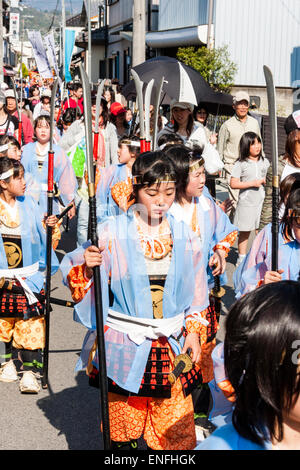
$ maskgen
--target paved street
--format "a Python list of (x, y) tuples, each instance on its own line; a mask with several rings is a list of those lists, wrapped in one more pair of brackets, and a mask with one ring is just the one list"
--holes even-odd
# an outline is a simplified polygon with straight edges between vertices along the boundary
[[(20, 395), (17, 383), (0, 383), (1, 406), (0, 421), (0, 450), (90, 450), (101, 449), (101, 439), (99, 429), (99, 420), (100, 415), (98, 393), (96, 389), (89, 387), (87, 377), (83, 371), (75, 376), (74, 369), (85, 333), (85, 328), (73, 321), (72, 309), (63, 307), (54, 306), (51, 316), (50, 333), (49, 378), (50, 385), (48, 389), (40, 391), (39, 395)], [(226, 294), (224, 298), (224, 306), (218, 338), (222, 341), (224, 334), (223, 326), (226, 312), (233, 300), (232, 280), (233, 264), (237, 259), (236, 249), (233, 249), (228, 258), (228, 278), (229, 284), (226, 288)], [(60, 271), (53, 278), (52, 282), (53, 290), (52, 295), (59, 298), (70, 298), (68, 290), (62, 285)], [(62, 257), (66, 246), (69, 251), (75, 248), (73, 237), (75, 224), (71, 221), (69, 233), (63, 233), (63, 242), (57, 256)], [(221, 187), (218, 187), (218, 197), (222, 198), (226, 195)]]

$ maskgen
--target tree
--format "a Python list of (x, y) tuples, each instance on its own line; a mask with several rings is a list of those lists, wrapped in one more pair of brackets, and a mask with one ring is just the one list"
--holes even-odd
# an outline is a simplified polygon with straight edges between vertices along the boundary
[(208, 49), (204, 47), (197, 48), (193, 47), (183, 47), (178, 49), (177, 55), (177, 59), (198, 71), (209, 84), (215, 90), (229, 93), (234, 83), (234, 78), (238, 69), (236, 64), (232, 61), (231, 61), (227, 45), (213, 49)]

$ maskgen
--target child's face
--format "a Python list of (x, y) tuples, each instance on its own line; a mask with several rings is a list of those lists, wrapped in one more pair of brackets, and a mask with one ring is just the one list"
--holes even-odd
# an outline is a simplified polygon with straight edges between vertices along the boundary
[(204, 166), (201, 166), (200, 168), (195, 171), (191, 172), (189, 175), (189, 180), (186, 189), (186, 195), (188, 198), (193, 197), (200, 197), (203, 191), (205, 184), (206, 179)]
[(146, 216), (152, 220), (157, 220), (162, 219), (173, 203), (175, 198), (175, 183), (169, 182), (157, 184), (150, 186), (141, 188), (138, 192), (138, 199), (137, 203), (142, 206), (143, 209)]
[(250, 144), (249, 152), (250, 156), (254, 157), (258, 157), (261, 153), (262, 146), (258, 139), (255, 139), (254, 143), (251, 146)]
[(50, 139), (50, 127), (47, 121), (43, 120), (38, 122), (35, 131), (36, 137), (38, 141), (39, 142), (43, 144), (43, 143), (47, 143)]
[(11, 177), (9, 182), (8, 183), (2, 182), (1, 183), (2, 188), (6, 190), (11, 196), (15, 197), (19, 197), (24, 195), (26, 189), (26, 185), (24, 175), (24, 171), (20, 170), (19, 176), (15, 177), (16, 178)]
[(21, 160), (21, 150), (15, 145), (13, 145), (8, 148), (7, 155), (8, 157), (19, 161)]
[(131, 154), (127, 145), (125, 144), (121, 144), (118, 148), (118, 157), (119, 161), (121, 164), (125, 164), (129, 162), (131, 158)]

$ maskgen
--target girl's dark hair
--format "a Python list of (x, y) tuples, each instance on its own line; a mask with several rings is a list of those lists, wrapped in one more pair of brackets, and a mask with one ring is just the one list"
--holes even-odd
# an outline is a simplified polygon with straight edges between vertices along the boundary
[[(191, 134), (194, 126), (194, 120), (193, 115), (191, 112), (189, 115), (188, 122), (186, 127), (186, 131), (189, 138)], [(174, 127), (174, 132), (177, 133), (179, 128), (178, 124), (174, 118), (174, 116), (173, 115)]]
[(202, 149), (197, 147), (192, 150), (189, 149), (183, 145), (175, 145), (167, 148), (165, 155), (171, 159), (174, 165), (177, 179), (176, 192), (176, 201), (180, 202), (184, 196), (189, 180), (189, 174), (190, 164), (201, 159), (202, 153)]
[(64, 124), (70, 124), (74, 122), (76, 118), (76, 112), (75, 108), (67, 108), (65, 112), (63, 113), (62, 120)]
[(123, 144), (128, 146), (130, 152), (135, 154), (136, 158), (140, 153), (140, 147), (132, 145), (132, 147), (128, 142), (132, 141), (135, 142), (140, 142), (140, 140), (138, 136), (133, 136), (129, 138), (126, 134), (119, 139), (118, 144), (119, 146)]
[(0, 137), (0, 146), (7, 144), (11, 144), (10, 143), (15, 146), (16, 146), (20, 151), (21, 147), (18, 141), (14, 136), (4, 135)]
[(287, 198), (291, 191), (295, 189), (300, 188), (300, 175), (299, 171), (294, 173), (290, 174), (283, 179), (280, 184), (280, 205), (284, 204), (287, 199)]
[(102, 110), (101, 114), (102, 120), (103, 118), (102, 124), (105, 128), (106, 127), (109, 120), (109, 112), (106, 99), (102, 98), (101, 101)]
[(176, 182), (176, 174), (173, 162), (161, 151), (155, 151), (151, 152), (145, 152), (139, 155), (135, 161), (132, 168), (132, 176), (140, 176), (141, 180), (140, 184), (133, 184), (133, 192), (131, 198), (137, 200), (138, 191), (142, 188), (152, 186), (157, 180), (162, 179), (168, 174)]
[(24, 173), (24, 168), (20, 161), (13, 159), (7, 157), (7, 156), (3, 156), (5, 157), (0, 158), (0, 174), (4, 173), (12, 168), (14, 169), (14, 172), (12, 176), (2, 181), (9, 182), (11, 178), (17, 178), (22, 170)]
[(39, 91), (39, 87), (36, 83), (35, 85), (32, 85), (29, 89), (29, 97), (33, 97), (33, 94), (34, 90), (38, 89)]
[(285, 159), (289, 161), (288, 162), (292, 165), (296, 167), (300, 167), (298, 159), (297, 161), (296, 148), (296, 144), (298, 141), (300, 137), (299, 129), (298, 129), (291, 131), (288, 135), (286, 140), (284, 160)]
[(299, 349), (300, 327), (300, 283), (295, 281), (282, 281), (276, 283), (266, 284), (245, 295), (232, 306), (226, 319), (226, 332), (224, 344), (224, 353), (225, 369), (229, 380), (234, 389), (236, 399), (232, 419), (233, 425), (241, 436), (261, 445), (268, 440), (276, 440), (281, 441), (283, 437), (283, 413), (289, 413), (300, 393), (300, 384), (298, 370), (297, 346)]
[(170, 145), (183, 145), (183, 139), (177, 134), (171, 133), (165, 133), (160, 136), (158, 140), (158, 146), (160, 146), (165, 145), (164, 150)]
[[(260, 144), (261, 142), (261, 138), (256, 133), (252, 132), (247, 132), (242, 135), (242, 136), (240, 140), (239, 147), (239, 161), (245, 161), (249, 158), (250, 146), (254, 144), (256, 139)], [(262, 158), (262, 152), (259, 156), (259, 159)]]
[(294, 240), (293, 229), (293, 216), (291, 216), (291, 212), (296, 214), (296, 213), (300, 214), (300, 189), (296, 184), (295, 189), (292, 189), (289, 195), (286, 203), (285, 210), (284, 214), (281, 220), (281, 229), (283, 236), (287, 235), (291, 240)]
[(194, 115), (194, 120), (198, 120), (196, 118), (198, 111), (199, 113), (201, 109), (205, 110), (205, 111), (207, 115), (206, 119), (203, 125), (206, 126), (207, 121), (209, 114), (208, 109), (206, 105), (201, 105), (201, 102), (194, 110), (193, 117)]
[(50, 127), (50, 116), (46, 115), (41, 115), (37, 117), (34, 122), (34, 130), (35, 130), (37, 126), (40, 121), (44, 121), (45, 120), (49, 125)]
[(110, 103), (116, 102), (115, 101), (115, 93), (113, 89), (114, 88), (108, 87), (106, 87), (104, 93), (107, 91), (109, 91), (111, 95), (111, 98)]

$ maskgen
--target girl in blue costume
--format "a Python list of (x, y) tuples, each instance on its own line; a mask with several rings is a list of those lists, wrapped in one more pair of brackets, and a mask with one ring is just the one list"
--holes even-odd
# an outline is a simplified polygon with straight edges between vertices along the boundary
[[(50, 143), (50, 120), (49, 116), (43, 115), (36, 119), (34, 127), (36, 138), (36, 142), (27, 144), (23, 148), (21, 160), (25, 170), (27, 181), (27, 192), (40, 204), (42, 213), (47, 213), (47, 208), (48, 154)], [(58, 145), (53, 145), (54, 157), (54, 180), (62, 202), (65, 207), (72, 203), (77, 189), (77, 183), (74, 171), (70, 161), (62, 149)], [(60, 210), (59, 203), (55, 196), (53, 207), (53, 214), (59, 214)], [(71, 218), (75, 215), (75, 205), (68, 213), (68, 217)]]
[(237, 298), (254, 289), (262, 284), (284, 280), (298, 280), (300, 269), (300, 188), (291, 191), (286, 204), (285, 211), (279, 226), (278, 257), (278, 272), (272, 271), (271, 266), (272, 227), (270, 223), (257, 235), (247, 256), (244, 261), (237, 269), (234, 274), (234, 285)]
[(134, 201), (130, 199), (132, 192), (132, 167), (136, 159), (140, 153), (140, 143), (139, 138), (134, 136), (130, 137), (124, 136), (119, 141), (118, 153), (119, 165), (111, 165), (108, 167), (101, 169), (101, 174), (100, 181), (97, 187), (97, 191), (96, 195), (97, 199), (97, 215), (99, 222), (107, 216), (120, 214), (127, 211)]
[[(40, 389), (35, 372), (39, 371), (42, 366), (41, 361), (41, 350), (44, 346), (44, 303), (39, 295), (44, 287), (46, 262), (46, 236), (39, 207), (30, 196), (24, 196), (26, 186), (24, 178), (24, 167), (17, 161), (4, 157), (0, 161), (0, 276), (1, 280), (0, 299), (0, 359), (1, 363), (0, 376), (0, 381), (7, 382), (13, 382), (18, 380), (17, 372), (12, 357), (14, 347), (18, 350), (19, 358), (23, 364), (22, 370), (23, 376), (20, 382), (20, 391), (26, 393), (37, 393)], [(53, 274), (58, 268), (58, 260), (53, 252), (52, 257), (53, 263), (52, 270)], [(47, 219), (47, 224), (53, 226), (55, 221), (55, 217)], [(8, 282), (12, 289), (8, 290)], [(22, 291), (16, 293), (16, 288)]]
[(293, 281), (282, 281), (263, 285), (243, 297), (232, 306), (226, 321), (226, 332), (224, 346), (225, 369), (229, 380), (233, 387), (235, 398), (232, 416), (232, 422), (219, 428), (209, 437), (195, 448), (199, 450), (300, 450), (300, 391), (299, 368), (300, 310), (299, 306), (300, 283)]
[[(93, 354), (95, 339), (95, 322), (92, 267), (101, 264), (101, 275), (105, 329), (106, 354), (109, 390), (109, 405), (111, 438), (115, 446), (128, 445), (142, 435), (150, 448), (160, 450), (192, 449), (195, 445), (195, 429), (191, 396), (182, 390), (190, 380), (198, 381), (199, 373), (195, 366), (189, 378), (181, 376), (171, 389), (167, 379), (168, 374), (173, 367), (174, 356), (190, 349), (193, 363), (198, 363), (201, 354), (200, 333), (203, 337), (207, 329), (206, 310), (208, 306), (208, 292), (205, 266), (202, 255), (200, 240), (184, 223), (176, 221), (167, 211), (175, 199), (175, 172), (172, 162), (161, 152), (147, 152), (138, 157), (133, 166), (133, 197), (136, 202), (127, 212), (108, 219), (98, 226), (100, 248), (86, 245), (66, 255), (61, 264), (64, 281), (69, 286), (74, 300), (78, 302), (75, 308), (76, 319), (89, 329), (77, 369), (87, 367), (94, 374), (98, 364), (97, 355)], [(108, 280), (113, 296), (113, 303), (109, 303)], [(154, 371), (162, 366), (158, 377)]]
[[(178, 181), (176, 199), (170, 210), (176, 219), (184, 221), (201, 239), (203, 246), (203, 256), (205, 257), (210, 289), (214, 286), (214, 276), (221, 275), (220, 284), (226, 284), (225, 270), (227, 253), (237, 237), (236, 228), (230, 223), (229, 219), (223, 211), (214, 201), (205, 187), (205, 173), (204, 162), (201, 149), (197, 149), (192, 151), (183, 146), (178, 145), (170, 148), (165, 153), (171, 158), (176, 168)], [(211, 317), (210, 323), (211, 327), (207, 342), (202, 347), (201, 368), (203, 385), (193, 393), (195, 412), (207, 416), (210, 399), (210, 391), (207, 385), (213, 378), (213, 366), (212, 355), (216, 342), (217, 324), (220, 307), (219, 302), (211, 295), (209, 313)], [(210, 428), (210, 423), (205, 419), (196, 418), (203, 431)]]

